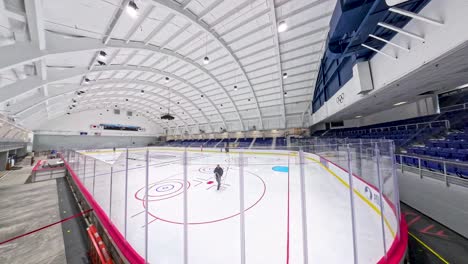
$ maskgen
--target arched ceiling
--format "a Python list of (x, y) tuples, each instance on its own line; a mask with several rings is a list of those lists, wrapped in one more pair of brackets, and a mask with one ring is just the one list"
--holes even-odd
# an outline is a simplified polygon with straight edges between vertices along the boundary
[[(36, 112), (38, 123), (64, 114), (78, 112), (95, 107), (110, 107), (128, 98), (125, 107), (141, 114), (166, 128), (192, 127), (195, 133), (200, 129), (215, 131), (224, 128), (231, 132), (253, 129), (269, 129), (297, 127), (309, 107), (315, 82), (318, 63), (323, 52), (330, 19), (336, 0), (142, 0), (133, 1), (139, 6), (137, 16), (133, 17), (127, 12), (128, 0), (0, 0), (0, 93), (0, 106), (4, 112), (22, 122)], [(162, 110), (166, 111), (170, 101), (171, 111), (176, 117), (175, 121), (163, 122), (158, 119)], [(277, 25), (284, 20), (289, 28), (283, 32), (278, 32)], [(101, 51), (105, 52), (105, 66), (97, 62)], [(77, 101), (77, 107), (69, 108), (73, 100)], [(203, 61), (206, 56), (211, 60), (207, 65)], [(76, 91), (86, 91), (80, 96), (76, 96)]]

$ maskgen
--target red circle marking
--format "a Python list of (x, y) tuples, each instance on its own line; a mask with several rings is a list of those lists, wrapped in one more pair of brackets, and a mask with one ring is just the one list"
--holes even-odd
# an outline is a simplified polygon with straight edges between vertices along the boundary
[[(207, 224), (224, 221), (237, 216), (240, 215), (240, 212), (235, 214), (222, 218), (210, 221), (196, 222), (189, 222), (186, 224), (192, 225), (196, 225)], [(263, 198), (266, 192), (266, 185), (263, 179), (254, 173), (248, 172), (260, 179), (263, 185), (263, 192), (259, 199), (252, 205), (244, 210), (244, 212), (248, 211), (249, 210), (258, 204)], [(175, 224), (184, 224), (183, 222), (179, 222), (165, 219), (159, 217), (153, 214), (148, 210), (148, 214), (155, 218), (156, 221), (156, 219), (164, 222)], [(143, 202), (143, 207), (146, 208), (145, 201), (141, 201)], [(167, 199), (171, 197), (166, 198)]]

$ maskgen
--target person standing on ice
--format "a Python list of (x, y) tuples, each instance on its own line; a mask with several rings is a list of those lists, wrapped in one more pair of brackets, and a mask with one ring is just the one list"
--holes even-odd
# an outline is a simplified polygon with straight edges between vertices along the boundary
[(223, 170), (220, 166), (219, 163), (214, 170), (216, 180), (218, 185), (217, 186), (217, 190), (219, 190), (221, 185), (221, 178), (223, 174)]

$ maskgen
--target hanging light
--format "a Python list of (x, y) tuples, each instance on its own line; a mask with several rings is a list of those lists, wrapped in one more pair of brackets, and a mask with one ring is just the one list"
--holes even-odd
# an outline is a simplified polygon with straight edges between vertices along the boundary
[(284, 96), (287, 96), (287, 92), (284, 92)]
[(90, 80), (91, 79), (85, 78), (83, 82), (85, 84), (89, 84)]
[(136, 1), (130, 1), (127, 6), (126, 9), (127, 13), (133, 18), (136, 18), (138, 15), (138, 7), (135, 2)]
[(107, 53), (103, 51), (100, 51), (97, 58), (98, 60), (105, 61), (107, 60), (106, 55), (107, 57)]
[(238, 87), (237, 89), (237, 85), (234, 85), (234, 91), (237, 91)]
[(285, 72), (286, 73), (283, 73), (282, 77), (283, 75), (283, 79), (287, 79), (288, 78), (288, 74)]
[(165, 77), (165, 82), (168, 83), (170, 79), (168, 78), (170, 77)]
[(205, 56), (203, 60), (203, 63), (206, 64), (204, 65), (209, 64), (210, 60), (208, 56)]
[(278, 32), (281, 32), (279, 33), (286, 31), (288, 27), (287, 23), (285, 22), (287, 21), (280, 21), (278, 24)]

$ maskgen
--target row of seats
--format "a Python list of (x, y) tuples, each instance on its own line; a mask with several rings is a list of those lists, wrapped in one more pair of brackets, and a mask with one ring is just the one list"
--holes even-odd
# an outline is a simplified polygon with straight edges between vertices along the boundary
[(450, 148), (428, 147), (412, 147), (407, 149), (408, 153), (409, 154), (422, 155), (435, 157), (440, 158), (449, 159), (459, 161), (468, 161), (468, 149), (458, 149)]
[(239, 140), (238, 138), (237, 144), (238, 142), (238, 147), (241, 148), (248, 148), (252, 142), (253, 138), (240, 138)]
[[(232, 139), (222, 139), (221, 141), (218, 139), (203, 139), (199, 140), (171, 140), (167, 142), (167, 146), (180, 147), (199, 147), (203, 145), (203, 147), (224, 147), (226, 143), (232, 144), (236, 140)], [(270, 137), (266, 138), (257, 138), (255, 142), (254, 146), (267, 147), (272, 146), (273, 142), (273, 138)], [(248, 148), (251, 144), (254, 138), (239, 138), (237, 142), (236, 146), (240, 148)], [(277, 138), (277, 143), (280, 146), (286, 146), (286, 140), (283, 136), (282, 138)]]
[(254, 145), (255, 146), (263, 147), (267, 147), (272, 146), (273, 142), (273, 138), (269, 137), (265, 138), (256, 138)]
[[(428, 147), (446, 148), (459, 149), (468, 149), (468, 141), (462, 140), (431, 140), (426, 143), (427, 148)], [(468, 136), (468, 134), (463, 134), (467, 136)]]
[[(451, 175), (455, 175), (463, 178), (468, 179), (468, 165), (457, 164), (445, 163), (445, 170), (447, 174)], [(426, 160), (423, 158), (421, 158), (421, 168), (428, 170), (437, 172), (444, 173), (444, 160), (439, 161), (433, 160)], [(419, 160), (415, 157), (411, 157), (396, 155), (396, 160), (398, 164), (402, 163), (408, 166), (419, 167)]]
[(276, 140), (276, 146), (279, 147), (283, 147), (287, 146), (287, 142), (286, 138), (282, 137), (277, 137)]

